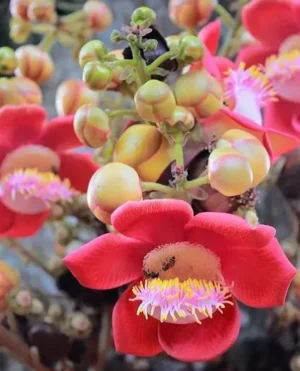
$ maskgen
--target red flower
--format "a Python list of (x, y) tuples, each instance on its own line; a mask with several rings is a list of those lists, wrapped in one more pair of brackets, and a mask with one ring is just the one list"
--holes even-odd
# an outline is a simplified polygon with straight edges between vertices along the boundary
[[(262, 225), (252, 229), (243, 218), (228, 214), (208, 212), (194, 216), (190, 204), (179, 200), (148, 200), (140, 202), (128, 202), (115, 211), (112, 216), (112, 225), (120, 234), (111, 233), (103, 235), (85, 245), (66, 257), (63, 261), (82, 285), (94, 289), (111, 289), (134, 281), (123, 294), (115, 306), (113, 314), (113, 326), (115, 346), (118, 351), (139, 356), (152, 356), (164, 351), (174, 358), (184, 361), (204, 361), (212, 359), (224, 353), (235, 341), (238, 335), (240, 326), (240, 316), (237, 304), (231, 295), (248, 305), (255, 307), (272, 307), (284, 304), (287, 290), (296, 271), (284, 255), (276, 238), (274, 228)], [(205, 287), (205, 298), (200, 292)]]
[[(48, 217), (48, 211), (35, 212), (34, 210), (21, 211), (19, 212), (10, 207), (7, 200), (3, 194), (3, 185), (5, 177), (21, 174), (24, 169), (25, 176), (28, 169), (44, 172), (57, 172), (61, 179), (69, 179), (72, 187), (81, 192), (86, 192), (88, 183), (92, 175), (98, 168), (87, 154), (73, 153), (67, 150), (81, 145), (73, 130), (73, 116), (68, 116), (54, 119), (47, 123), (46, 111), (41, 107), (34, 105), (6, 106), (0, 109), (0, 169), (2, 198), (0, 204), (1, 219), (0, 226), (0, 235), (7, 237), (23, 237), (32, 235), (38, 231)], [(23, 202), (33, 208), (38, 205), (32, 198), (26, 199), (17, 192), (15, 208), (23, 209)], [(14, 184), (16, 188), (22, 184)]]

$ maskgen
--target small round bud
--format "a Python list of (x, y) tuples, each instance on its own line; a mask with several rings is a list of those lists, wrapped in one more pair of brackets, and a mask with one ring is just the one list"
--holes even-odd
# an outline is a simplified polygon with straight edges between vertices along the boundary
[(185, 108), (180, 106), (176, 106), (176, 107), (172, 114), (166, 121), (169, 125), (173, 126), (178, 125), (179, 129), (183, 131), (189, 131), (194, 127), (195, 123), (194, 117), (193, 116), (190, 111)]
[(97, 105), (99, 98), (97, 93), (90, 90), (82, 80), (67, 80), (60, 84), (56, 93), (55, 103), (57, 112), (59, 116), (74, 114), (82, 106), (86, 104), (92, 104)]
[(96, 0), (89, 0), (83, 5), (83, 10), (87, 15), (90, 26), (94, 31), (103, 31), (109, 27), (111, 25), (113, 17), (110, 8), (104, 3), (100, 1)]
[(114, 210), (123, 204), (128, 201), (140, 201), (142, 198), (142, 191), (138, 174), (135, 170), (127, 165), (121, 163), (113, 162), (98, 170), (91, 179), (89, 184), (87, 194), (89, 207), (94, 215), (101, 221), (107, 224), (110, 224), (110, 217)]
[(189, 72), (182, 75), (178, 78), (173, 88), (177, 104), (186, 108), (193, 114), (195, 118), (200, 119), (206, 118), (216, 113), (223, 105), (223, 91), (221, 86), (214, 77), (213, 77), (204, 69)]
[(200, 60), (203, 56), (204, 52), (204, 48), (203, 44), (198, 37), (196, 37), (192, 35), (186, 35), (180, 40), (180, 44), (181, 52), (180, 59), (184, 61), (184, 62), (191, 63)]
[(16, 77), (10, 79), (10, 83), (16, 88), (16, 94), (18, 94), (22, 100), (24, 104), (34, 104), (41, 105), (43, 99), (42, 92), (40, 88), (35, 82), (28, 78), (24, 77)]
[(90, 320), (84, 313), (80, 312), (75, 312), (70, 314), (68, 318), (66, 332), (70, 337), (78, 339), (83, 339), (87, 338), (90, 334), (92, 330), (92, 324)]
[(31, 312), (32, 306), (32, 301), (33, 299), (32, 294), (29, 290), (17, 288), (9, 293), (8, 300), (9, 306), (11, 310), (15, 313), (19, 315), (23, 315), (28, 314)]
[(19, 105), (24, 104), (24, 100), (22, 98), (18, 93), (17, 88), (11, 82), (12, 79), (1, 78), (0, 81), (0, 107), (7, 105)]
[(32, 2), (32, 0), (10, 0), (9, 6), (10, 12), (13, 18), (16, 18), (24, 21), (28, 21), (29, 20), (28, 13), (28, 8), (29, 6)]
[(208, 170), (209, 181), (212, 188), (215, 189), (222, 194), (228, 197), (240, 195), (244, 193), (252, 187), (253, 179), (253, 174), (251, 166), (247, 159), (237, 150), (233, 148), (217, 148), (209, 155)]
[(159, 131), (155, 126), (153, 126), (142, 124), (132, 125), (123, 132), (116, 144), (114, 148), (113, 157), (114, 161), (126, 164), (136, 169), (140, 177), (144, 181), (157, 181), (160, 176), (163, 172), (175, 158), (175, 153), (172, 147), (164, 136)]
[(54, 70), (54, 65), (52, 60), (49, 54), (43, 51), (36, 46), (32, 45), (26, 45), (18, 48), (15, 53), (18, 63), (18, 67), (16, 71), (16, 75), (27, 77), (32, 80), (38, 83), (42, 83), (48, 80), (52, 77)]
[(60, 319), (62, 318), (64, 314), (64, 310), (62, 306), (61, 305), (56, 303), (52, 303), (49, 307), (48, 310), (47, 315), (53, 319), (56, 320), (56, 319)]
[(113, 30), (110, 37), (111, 42), (115, 43), (122, 42), (120, 41), (124, 40), (124, 38), (123, 34), (119, 31), (117, 30)]
[(106, 55), (107, 55), (107, 49), (105, 45), (102, 41), (98, 40), (92, 40), (88, 42), (81, 48), (79, 55), (79, 63), (82, 69), (88, 62), (95, 61), (101, 61), (102, 58)]
[(75, 115), (74, 120), (74, 129), (77, 136), (82, 143), (90, 147), (94, 148), (98, 148), (104, 145), (109, 137), (110, 136), (109, 119), (108, 115), (100, 108), (96, 106), (89, 104), (90, 105), (85, 105), (79, 108)]
[(169, 49), (176, 48), (178, 48), (179, 47), (182, 36), (180, 35), (171, 35), (167, 37), (166, 36), (166, 41), (168, 45)]
[(31, 313), (35, 315), (40, 315), (44, 313), (45, 309), (44, 305), (41, 300), (37, 299), (38, 298), (33, 298), (32, 302)]
[(21, 44), (25, 42), (28, 38), (31, 32), (31, 24), (28, 22), (26, 22), (16, 18), (12, 18), (10, 22), (10, 30), (9, 35), (12, 40), (13, 41), (18, 44)]
[(83, 73), (83, 79), (84, 81), (90, 89), (97, 91), (101, 90), (105, 90), (109, 85), (112, 79), (112, 70), (101, 63), (97, 61), (91, 61), (93, 62), (89, 62), (84, 66)]
[(1, 47), (0, 50), (0, 73), (4, 75), (8, 75), (12, 74), (17, 66), (17, 60), (15, 56), (14, 50), (8, 47)]
[(154, 25), (156, 22), (156, 13), (151, 9), (145, 6), (135, 9), (135, 10), (132, 14), (131, 19), (134, 24), (138, 25), (143, 24), (148, 27), (151, 25)]
[(56, 20), (55, 6), (54, 1), (50, 0), (34, 0), (29, 5), (27, 14), (29, 19), (34, 22), (50, 23), (54, 23)]
[(171, 89), (168, 85), (163, 82), (156, 80), (150, 80), (139, 88), (134, 97), (136, 108), (140, 117), (147, 121), (156, 122), (160, 122), (166, 119), (171, 116), (176, 106), (176, 103), (174, 95)]

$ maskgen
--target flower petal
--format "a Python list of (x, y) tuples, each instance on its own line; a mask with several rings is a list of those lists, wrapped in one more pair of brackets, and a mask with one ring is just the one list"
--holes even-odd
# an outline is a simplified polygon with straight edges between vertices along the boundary
[(199, 39), (204, 43), (212, 55), (215, 55), (217, 51), (221, 35), (221, 27), (222, 25), (220, 20), (217, 20), (209, 23), (201, 29), (198, 35)]
[(41, 135), (43, 126), (46, 121), (46, 112), (42, 107), (35, 105), (28, 105), (18, 106), (8, 105), (0, 108), (0, 130), (1, 134), (0, 139), (0, 146), (13, 150), (19, 146), (29, 144), (35, 142)]
[(27, 237), (33, 236), (35, 234), (41, 229), (48, 218), (48, 212), (38, 213), (40, 214), (31, 215), (15, 213), (15, 217), (14, 222), (11, 228), (5, 234), (6, 237), (14, 238)]
[(234, 63), (229, 59), (221, 56), (217, 56), (213, 58), (222, 76), (224, 77), (226, 72), (228, 72), (229, 69), (236, 69), (236, 67)]
[(257, 0), (249, 3), (243, 9), (242, 18), (245, 28), (258, 40), (268, 47), (273, 48), (279, 48), (280, 44), (289, 36), (299, 32), (299, 27), (294, 17), (293, 6), (294, 0)]
[[(113, 311), (113, 332), (115, 347), (118, 352), (135, 355), (141, 357), (148, 357), (156, 355), (162, 352), (162, 350), (158, 340), (158, 328), (159, 322), (150, 315), (147, 321), (141, 313), (139, 316), (136, 314), (139, 303), (138, 301), (132, 302), (128, 300), (134, 297), (132, 290), (133, 284), (124, 292), (116, 304)], [(139, 284), (138, 280), (135, 284)]]
[(246, 304), (255, 307), (270, 307), (284, 304), (283, 303), (292, 278), (296, 275), (296, 270), (288, 260), (284, 254), (277, 240), (273, 237), (275, 232), (274, 228), (264, 225), (260, 225), (254, 229), (250, 227), (245, 220), (234, 215), (211, 213), (203, 213), (197, 215), (187, 226), (188, 241), (195, 243), (199, 243), (213, 251), (220, 258), (222, 274), (228, 285), (233, 284), (232, 293), (240, 300)]
[(207, 319), (203, 320), (201, 325), (196, 323), (185, 325), (179, 325), (167, 323), (160, 324), (159, 329), (159, 341), (164, 351), (171, 356), (181, 361), (190, 362), (209, 361), (225, 353), (234, 343), (238, 336), (240, 328), (240, 313), (236, 302), (234, 300), (234, 306), (228, 305), (223, 310), (223, 315), (219, 312), (215, 312), (212, 319)]
[(4, 234), (13, 226), (16, 214), (12, 211), (7, 208), (1, 201), (0, 204), (0, 235), (2, 235)]
[(91, 154), (83, 153), (78, 153), (64, 152), (60, 153), (61, 165), (59, 171), (59, 175), (62, 180), (66, 178), (70, 180), (72, 186), (79, 191), (85, 193), (87, 189), (89, 182), (93, 174), (99, 169), (99, 165), (94, 162)]
[(270, 55), (277, 54), (277, 50), (275, 49), (270, 49), (258, 44), (259, 45), (254, 45), (243, 47), (238, 53), (236, 62), (238, 66), (242, 62), (243, 62), (247, 65), (244, 67), (248, 68), (254, 65), (264, 65), (266, 60)]
[(142, 263), (144, 257), (153, 247), (145, 243), (114, 233), (107, 233), (95, 239), (73, 252), (63, 259), (64, 264), (69, 268), (72, 273), (83, 286), (93, 289), (108, 289), (118, 287), (128, 283), (136, 279), (142, 275)]
[(192, 218), (193, 214), (192, 209), (188, 203), (184, 201), (171, 199), (163, 199), (159, 200), (147, 200), (136, 202), (128, 202), (120, 207), (113, 213), (111, 218), (113, 226), (121, 233), (127, 236), (152, 244), (156, 246), (175, 242), (184, 241), (184, 228), (186, 223)]
[(68, 115), (70, 116), (58, 117), (52, 120), (48, 123), (43, 132), (42, 136), (39, 141), (39, 144), (43, 145), (57, 152), (59, 152), (74, 148), (83, 146), (76, 135), (74, 129), (73, 125), (74, 117), (73, 115)]

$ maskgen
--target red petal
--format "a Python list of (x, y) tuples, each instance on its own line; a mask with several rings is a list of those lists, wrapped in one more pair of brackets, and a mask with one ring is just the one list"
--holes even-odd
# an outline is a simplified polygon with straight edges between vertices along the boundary
[(200, 39), (206, 46), (212, 55), (215, 55), (217, 51), (221, 35), (221, 27), (222, 25), (220, 20), (216, 20), (207, 24), (207, 25), (202, 28), (198, 35)]
[(74, 117), (73, 115), (71, 116), (58, 117), (50, 121), (45, 128), (42, 136), (40, 140), (39, 139), (39, 144), (43, 145), (57, 152), (59, 152), (78, 147), (82, 147), (82, 144), (77, 137), (74, 131), (73, 123)]
[[(115, 347), (118, 352), (135, 355), (141, 357), (148, 357), (156, 355), (162, 352), (161, 346), (159, 345), (158, 338), (158, 326), (159, 322), (150, 315), (147, 321), (141, 313), (138, 317), (136, 313), (139, 305), (138, 301), (132, 302), (128, 300), (134, 297), (132, 290), (132, 285), (124, 292), (114, 307), (113, 316), (113, 331)], [(139, 284), (138, 280), (135, 284)]]
[(196, 323), (185, 325), (179, 325), (167, 323), (160, 324), (159, 329), (159, 341), (164, 351), (171, 356), (181, 361), (190, 362), (209, 361), (225, 353), (234, 343), (238, 336), (240, 328), (240, 314), (236, 301), (233, 306), (227, 305), (223, 311), (223, 314), (216, 312), (211, 320), (210, 318), (203, 320), (201, 325)]
[(32, 236), (38, 232), (42, 228), (48, 217), (48, 212), (38, 213), (40, 214), (31, 215), (17, 214), (16, 212), (14, 222), (12, 226), (5, 235), (7, 237), (13, 238), (28, 237)]
[(278, 48), (283, 41), (289, 36), (299, 32), (299, 26), (294, 18), (293, 5), (294, 0), (256, 0), (251, 2), (243, 8), (242, 18), (244, 26), (254, 37), (268, 47), (273, 48)]
[(245, 220), (234, 215), (211, 213), (203, 213), (197, 215), (187, 226), (188, 241), (201, 244), (209, 249), (220, 257), (222, 273), (228, 285), (233, 284), (232, 292), (237, 298), (246, 304), (255, 307), (270, 307), (284, 304), (283, 303), (292, 278), (296, 275), (296, 270), (291, 264), (283, 253), (277, 240), (273, 238), (275, 231), (272, 227), (261, 225), (255, 228), (251, 228)]
[(260, 65), (260, 64), (264, 65), (266, 60), (270, 55), (277, 54), (277, 50), (275, 49), (270, 49), (258, 44), (259, 45), (254, 45), (241, 48), (237, 57), (236, 63), (239, 64), (244, 61), (247, 69), (253, 65)]
[(93, 174), (99, 169), (99, 165), (94, 162), (91, 154), (83, 153), (78, 153), (64, 152), (60, 153), (61, 165), (59, 170), (59, 174), (62, 180), (66, 178), (70, 180), (72, 186), (79, 191), (85, 193), (87, 189), (89, 182)]
[(152, 247), (140, 241), (128, 238), (119, 234), (109, 233), (97, 238), (86, 244), (77, 250), (65, 257), (63, 261), (82, 285), (94, 289), (108, 289), (118, 287), (128, 283), (136, 279), (142, 275), (142, 264), (144, 256), (152, 249)]
[(8, 209), (5, 205), (0, 202), (0, 216), (1, 214), (0, 223), (0, 235), (5, 235), (6, 232), (13, 226), (16, 214), (12, 211)]
[(8, 105), (0, 108), (0, 130), (1, 134), (0, 139), (0, 145), (11, 150), (23, 145), (33, 143), (40, 137), (44, 123), (46, 122), (46, 112), (42, 107), (35, 105), (28, 105), (18, 106)]
[(188, 203), (180, 200), (162, 199), (164, 200), (146, 200), (138, 202), (128, 202), (116, 210), (112, 215), (112, 225), (121, 233), (127, 236), (156, 245), (162, 245), (175, 242), (184, 241), (184, 230), (185, 224), (193, 217), (193, 211)]

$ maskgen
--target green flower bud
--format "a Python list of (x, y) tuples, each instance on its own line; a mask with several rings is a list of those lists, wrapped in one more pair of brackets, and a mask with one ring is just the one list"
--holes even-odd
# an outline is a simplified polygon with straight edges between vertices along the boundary
[(147, 7), (143, 6), (136, 9), (133, 13), (131, 19), (134, 24), (138, 25), (142, 24), (147, 27), (148, 27), (151, 25), (155, 24), (156, 20), (156, 13), (151, 9)]
[(94, 40), (87, 42), (81, 49), (79, 55), (79, 63), (82, 69), (88, 62), (93, 61), (99, 61), (108, 53), (105, 45), (102, 41), (98, 40)]
[(109, 85), (112, 79), (112, 70), (100, 62), (96, 61), (92, 61), (87, 63), (84, 67), (83, 72), (83, 79), (87, 86), (92, 90), (105, 90)]
[(113, 43), (117, 43), (122, 41), (123, 39), (124, 41), (124, 37), (121, 32), (117, 30), (113, 30), (111, 34), (110, 39)]
[(181, 49), (181, 54), (179, 58), (185, 62), (189, 63), (197, 61), (203, 57), (204, 52), (204, 48), (202, 43), (198, 37), (191, 35), (186, 35), (180, 40), (180, 44), (179, 45)]
[(0, 72), (5, 75), (9, 75), (12, 74), (17, 66), (17, 60), (15, 56), (14, 50), (8, 47), (1, 47), (0, 50)]

